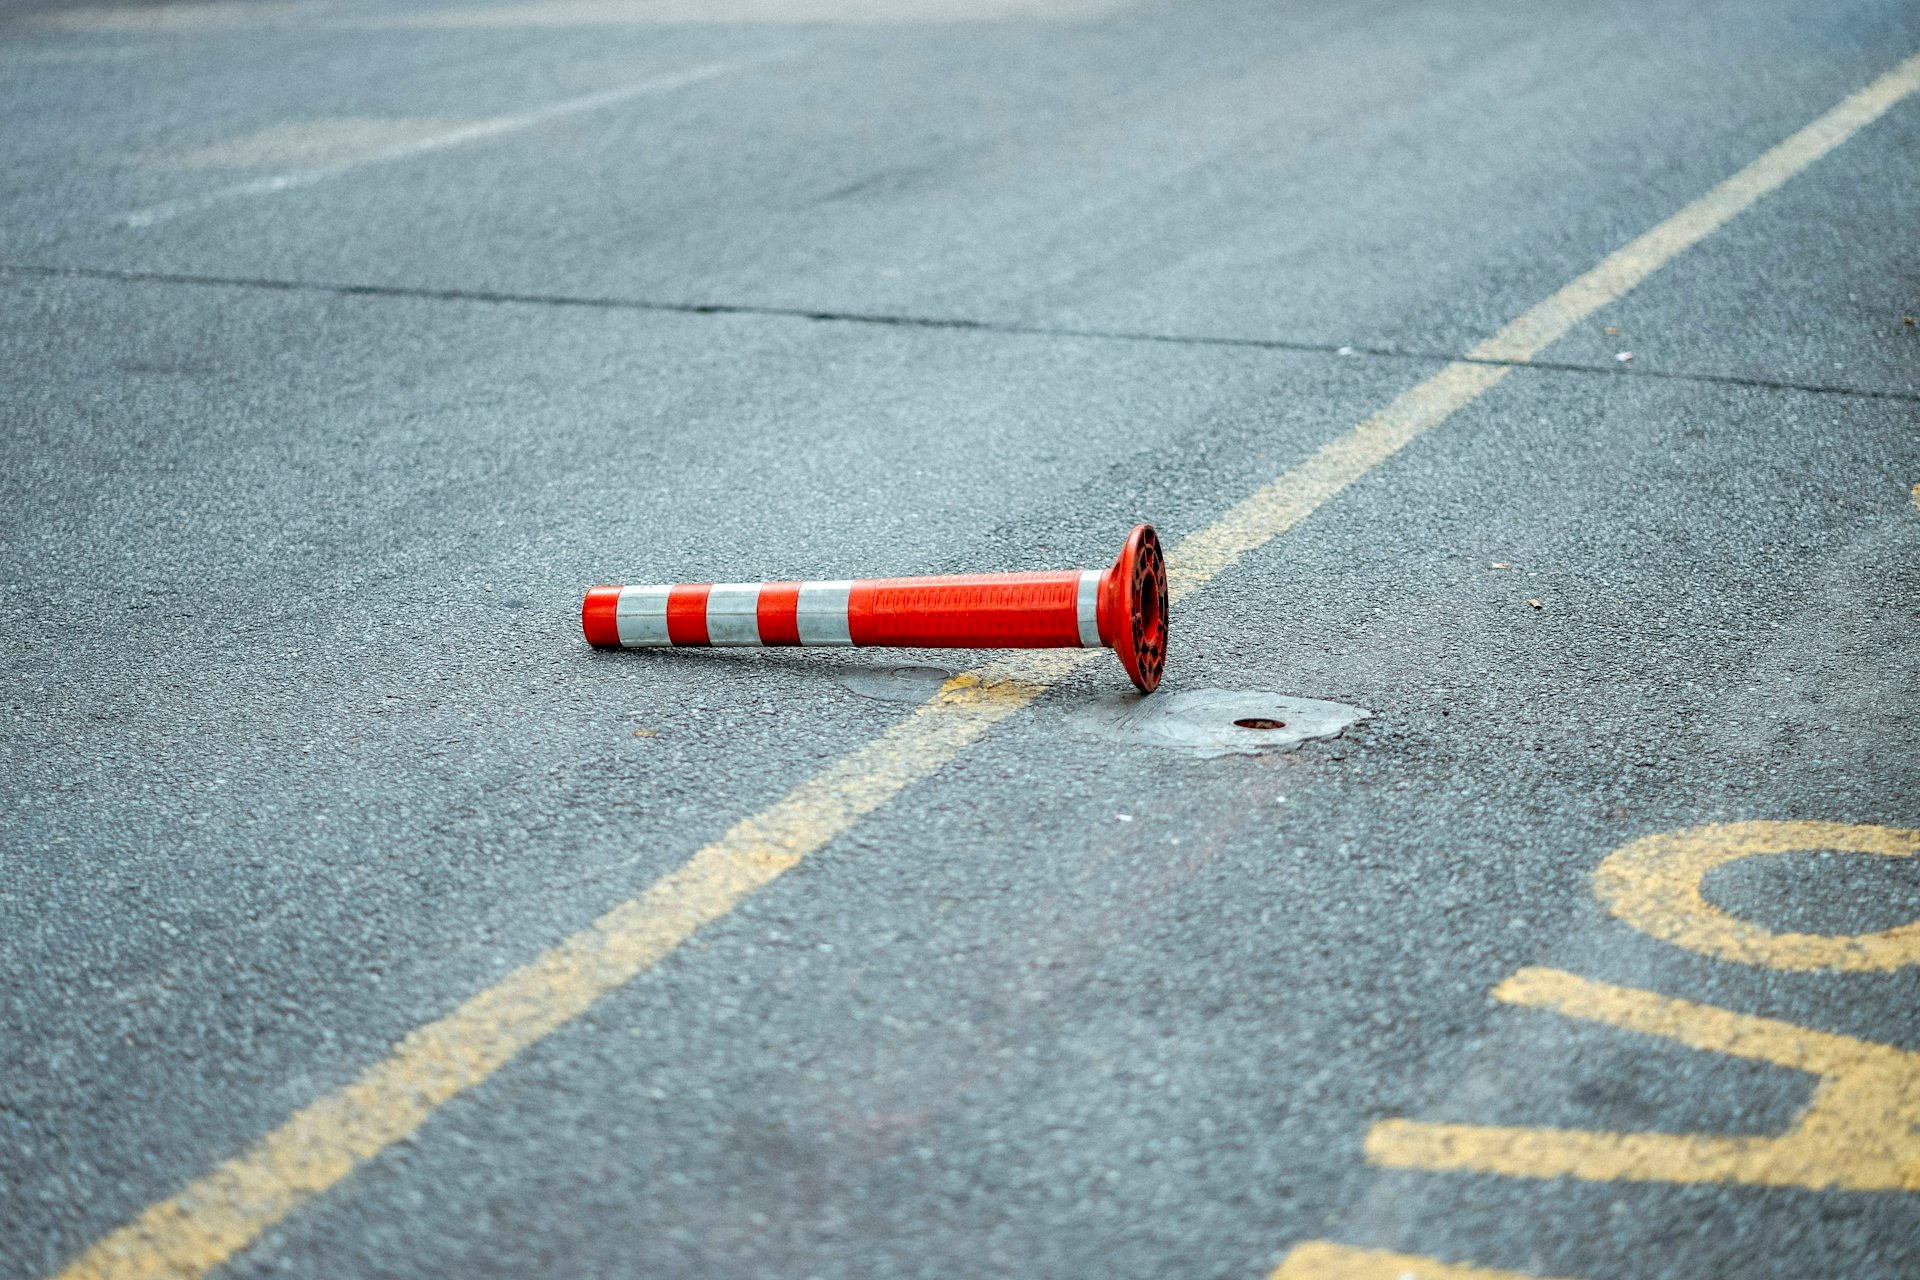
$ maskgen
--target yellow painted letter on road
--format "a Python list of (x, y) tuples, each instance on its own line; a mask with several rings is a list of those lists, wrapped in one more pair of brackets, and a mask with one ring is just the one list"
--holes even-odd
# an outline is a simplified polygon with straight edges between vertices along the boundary
[(1715, 868), (1745, 858), (1825, 849), (1866, 856), (1907, 857), (1920, 853), (1920, 831), (1876, 826), (1818, 822), (1755, 821), (1706, 826), (1636, 840), (1608, 856), (1595, 872), (1594, 891), (1614, 915), (1649, 934), (1710, 957), (1785, 970), (1874, 971), (1920, 963), (1920, 920), (1880, 932), (1851, 935), (1776, 933), (1733, 916), (1706, 901), (1701, 892), (1702, 879)]
[(1920, 1191), (1920, 1053), (1590, 980), (1556, 969), (1525, 969), (1494, 989), (1496, 999), (1679, 1042), (1692, 1048), (1763, 1061), (1821, 1076), (1813, 1097), (1790, 1131), (1778, 1137), (1588, 1131), (1385, 1120), (1369, 1130), (1364, 1149), (1371, 1163), (1398, 1168), (1484, 1172), (1517, 1177), (1745, 1184), (1868, 1191)]

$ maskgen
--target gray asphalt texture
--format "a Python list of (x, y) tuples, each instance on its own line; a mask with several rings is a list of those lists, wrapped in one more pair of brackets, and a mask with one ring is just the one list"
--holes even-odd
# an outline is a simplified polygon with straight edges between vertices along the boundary
[[(1103, 566), (1136, 519), (1177, 541), (1919, 48), (1920, 9), (1903, 0), (1147, 1), (1071, 20), (746, 22), (424, 28), (381, 5), (0, 9), (0, 1097), (0, 1277), (40, 1276), (381, 1058), (394, 1042), (678, 866), (699, 846), (895, 723), (955, 652), (590, 652), (576, 610), (588, 584)], [(1615, 921), (1592, 894), (1593, 867), (1629, 839), (1709, 822), (1793, 818), (1920, 828), (1920, 326), (1920, 102), (1907, 101), (1778, 191), (1176, 610), (1168, 690), (1266, 690), (1367, 708), (1369, 720), (1288, 753), (1200, 759), (1087, 732), (1124, 678), (1094, 663), (264, 1236), (231, 1276), (1261, 1277), (1298, 1241), (1325, 1239), (1565, 1278), (1920, 1276), (1920, 1194), (1503, 1178), (1370, 1167), (1360, 1142), (1380, 1118), (1709, 1133), (1780, 1133), (1810, 1097), (1811, 1076), (1490, 1002), (1491, 987), (1534, 964), (1920, 1051), (1920, 972), (1790, 973), (1705, 959)], [(172, 166), (152, 159), (317, 119), (495, 118), (701, 66), (707, 80), (136, 228), (116, 218), (288, 168)], [(1708, 886), (1723, 907), (1775, 929), (1864, 933), (1920, 918), (1920, 866), (1812, 853), (1731, 868)]]

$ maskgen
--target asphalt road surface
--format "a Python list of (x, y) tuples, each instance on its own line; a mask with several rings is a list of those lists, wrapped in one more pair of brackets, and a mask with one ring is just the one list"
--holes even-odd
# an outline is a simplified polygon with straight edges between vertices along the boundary
[[(1884, 1278), (1920, 1276), (1920, 371), (1920, 9), (1908, 0), (436, 0), (43, 5), (0, 10), (0, 964), (0, 1276), (617, 1277)], [(1165, 692), (1212, 710), (1318, 698), (1367, 716), (1289, 750), (1205, 755), (1113, 729), (1173, 718), (1170, 696), (1137, 707), (1116, 662), (883, 650), (592, 651), (578, 629), (586, 586), (1103, 566), (1142, 519), (1172, 546), (1179, 588)]]

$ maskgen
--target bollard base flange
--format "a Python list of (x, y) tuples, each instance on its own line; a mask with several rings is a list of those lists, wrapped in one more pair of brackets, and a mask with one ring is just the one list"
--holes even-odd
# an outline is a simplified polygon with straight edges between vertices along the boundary
[(1131, 681), (1144, 693), (1152, 693), (1161, 681), (1167, 651), (1169, 598), (1165, 559), (1154, 527), (1143, 523), (1132, 530), (1114, 564), (1103, 577), (1100, 590), (1098, 621), (1101, 643), (1114, 649)]

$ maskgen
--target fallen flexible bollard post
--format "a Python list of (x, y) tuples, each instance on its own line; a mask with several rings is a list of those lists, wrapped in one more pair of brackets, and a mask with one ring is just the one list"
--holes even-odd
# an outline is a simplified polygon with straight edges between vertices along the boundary
[(593, 587), (586, 595), (581, 617), (587, 642), (601, 648), (645, 648), (679, 646), (912, 646), (954, 648), (1108, 647), (1115, 649), (1129, 677), (1144, 692), (1153, 692), (1161, 678), (1166, 648), (1168, 596), (1164, 559), (1153, 527), (1136, 526), (1113, 565), (1104, 571), (1039, 572), (827, 581)]

